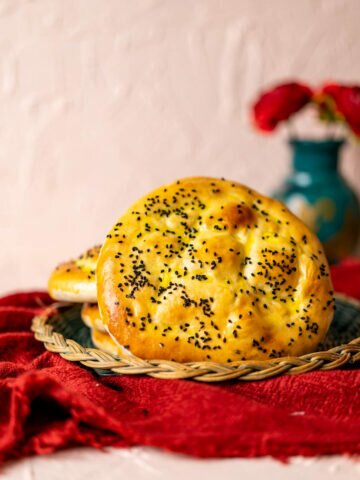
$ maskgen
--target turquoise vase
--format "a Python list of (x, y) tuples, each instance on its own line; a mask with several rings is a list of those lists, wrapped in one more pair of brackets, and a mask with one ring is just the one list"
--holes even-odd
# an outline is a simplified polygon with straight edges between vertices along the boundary
[(289, 143), (292, 150), (293, 169), (281, 188), (275, 192), (274, 197), (279, 199), (284, 203), (315, 232), (324, 246), (328, 258), (331, 263), (335, 263), (354, 252), (360, 231), (360, 209), (357, 197), (338, 170), (340, 149), (345, 142), (341, 140), (296, 140), (292, 139)]

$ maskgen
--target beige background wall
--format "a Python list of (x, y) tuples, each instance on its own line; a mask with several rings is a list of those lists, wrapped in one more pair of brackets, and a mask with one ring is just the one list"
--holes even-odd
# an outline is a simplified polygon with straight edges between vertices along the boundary
[[(315, 83), (330, 78), (360, 82), (360, 0), (0, 0), (0, 291), (44, 286), (49, 271), (57, 261), (77, 254), (86, 247), (101, 241), (116, 218), (138, 196), (160, 184), (181, 176), (205, 174), (237, 179), (267, 193), (280, 181), (288, 167), (288, 154), (283, 134), (266, 138), (254, 133), (250, 124), (248, 106), (257, 91), (265, 84), (296, 75)], [(354, 147), (349, 147), (343, 165), (345, 173), (360, 190), (360, 152)]]

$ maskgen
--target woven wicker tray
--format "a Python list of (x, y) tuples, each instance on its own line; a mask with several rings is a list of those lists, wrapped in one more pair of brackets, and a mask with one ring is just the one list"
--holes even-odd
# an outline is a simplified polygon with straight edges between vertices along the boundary
[(143, 374), (162, 379), (191, 379), (204, 382), (219, 382), (235, 379), (246, 381), (262, 380), (283, 374), (299, 374), (315, 370), (329, 370), (346, 366), (351, 366), (360, 361), (360, 303), (352, 299), (338, 295), (336, 299), (336, 312), (331, 327), (323, 344), (319, 347), (319, 351), (299, 357), (285, 357), (267, 361), (245, 361), (222, 364), (212, 362), (180, 363), (162, 360), (143, 360), (131, 354), (125, 354), (121, 358), (112, 356), (94, 347), (91, 340), (90, 331), (83, 323), (80, 316), (80, 306), (72, 304), (55, 304), (45, 310), (42, 315), (34, 317), (31, 327), (36, 339), (42, 342), (47, 350), (58, 353), (67, 360), (80, 363), (85, 366), (92, 369), (99, 375)]

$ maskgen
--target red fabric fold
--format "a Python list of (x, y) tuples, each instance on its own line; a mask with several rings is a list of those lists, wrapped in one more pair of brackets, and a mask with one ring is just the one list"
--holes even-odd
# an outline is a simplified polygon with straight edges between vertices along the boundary
[[(285, 376), (266, 381), (249, 383), (235, 382), (212, 385), (179, 380), (160, 380), (147, 377), (98, 377), (90, 371), (45, 350), (42, 344), (36, 341), (29, 329), (34, 315), (51, 302), (44, 291), (11, 295), (0, 299), (0, 462), (33, 454), (42, 454), (77, 445), (85, 445), (99, 448), (109, 445), (121, 446), (147, 445), (201, 457), (249, 457), (270, 455), (283, 460), (293, 455), (313, 456), (323, 454), (360, 454), (360, 370), (353, 369), (325, 372), (317, 372), (296, 376)], [(360, 298), (360, 263), (354, 260), (332, 269), (335, 290)]]

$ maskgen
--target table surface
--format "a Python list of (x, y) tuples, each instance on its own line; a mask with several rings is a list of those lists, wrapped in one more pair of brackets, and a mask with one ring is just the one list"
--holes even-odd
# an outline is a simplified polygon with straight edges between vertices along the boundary
[(265, 478), (269, 480), (334, 480), (354, 480), (360, 477), (360, 460), (337, 456), (314, 458), (293, 457), (287, 465), (270, 458), (205, 460), (177, 455), (146, 447), (135, 448), (107, 448), (101, 451), (88, 448), (79, 448), (58, 452), (48, 456), (34, 457), (10, 463), (0, 472), (0, 479), (13, 480), (62, 480), (66, 479), (77, 480), (83, 479), (94, 480), (105, 478), (109, 480), (129, 479), (134, 480), (183, 480), (200, 479), (213, 480), (221, 478), (228, 480), (235, 480), (251, 478)]

